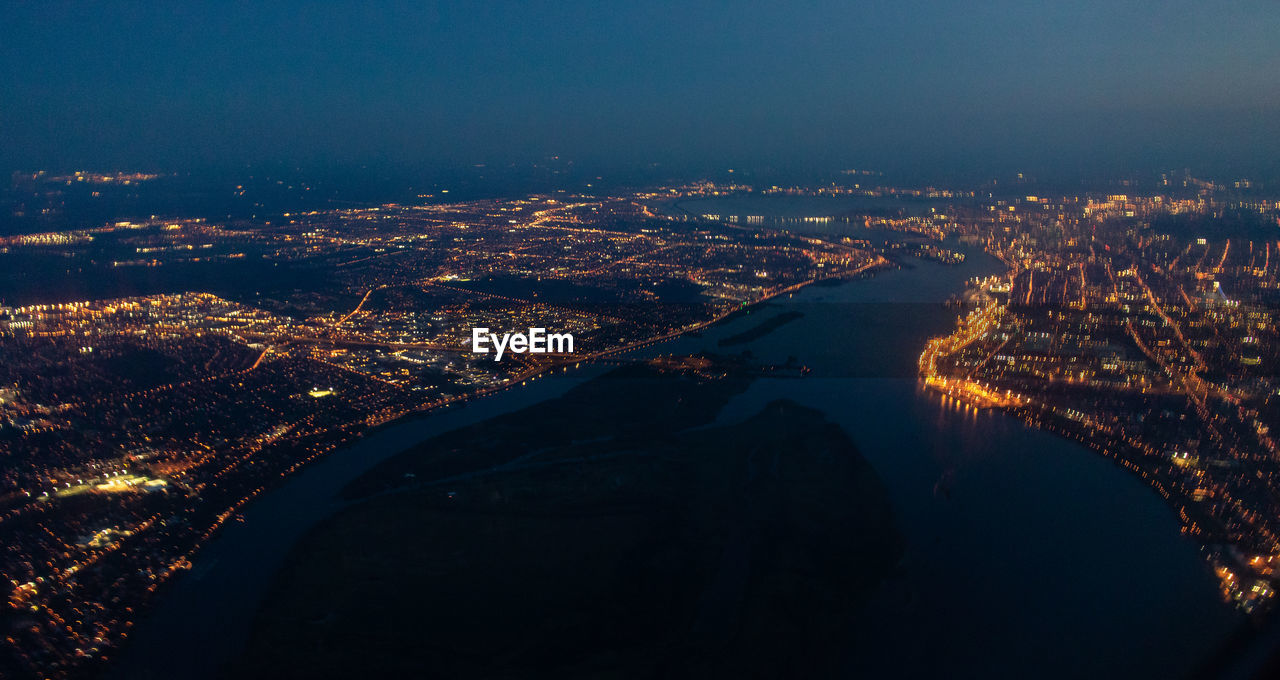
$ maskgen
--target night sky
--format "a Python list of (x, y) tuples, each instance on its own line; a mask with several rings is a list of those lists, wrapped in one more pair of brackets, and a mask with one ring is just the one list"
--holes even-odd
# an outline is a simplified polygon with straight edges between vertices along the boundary
[(185, 169), (254, 163), (459, 165), (524, 162), (555, 154), (607, 169), (655, 164), (697, 170), (731, 167), (824, 168), (868, 167), (928, 173), (986, 172), (1105, 173), (1185, 167), (1240, 174), (1280, 172), (1280, 5), (1274, 0), (1229, 3), (1098, 0), (1075, 2), (803, 2), (769, 3), (556, 2), (339, 5), (281, 1), (265, 3), (208, 3), (3, 3), (0, 18), (0, 169)]

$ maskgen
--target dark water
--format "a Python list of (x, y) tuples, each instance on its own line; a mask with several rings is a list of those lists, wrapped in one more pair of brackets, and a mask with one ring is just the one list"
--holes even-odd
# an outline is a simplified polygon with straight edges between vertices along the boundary
[(191, 262), (170, 262), (161, 267), (112, 267), (109, 262), (91, 261), (87, 256), (64, 257), (12, 252), (0, 254), (0, 306), (16, 306), (198, 291), (234, 298), (248, 299), (260, 294), (271, 294), (283, 290), (321, 288), (326, 279), (323, 271), (280, 264), (259, 259), (237, 261)]
[(724, 408), (718, 419), (727, 423), (746, 417), (773, 399), (785, 397), (818, 409), (845, 428), (885, 481), (907, 544), (901, 572), (878, 591), (849, 642), (849, 670), (852, 677), (1090, 677), (1167, 678), (1184, 676), (1216, 649), (1240, 617), (1218, 597), (1215, 579), (1196, 545), (1182, 536), (1174, 512), (1136, 477), (1089, 450), (995, 412), (966, 409), (920, 388), (914, 376), (916, 353), (927, 336), (951, 329), (955, 313), (938, 305), (968, 277), (1000, 270), (992, 259), (973, 251), (960, 268), (916, 261), (916, 269), (885, 272), (873, 279), (833, 288), (809, 288), (749, 321), (735, 323), (697, 340), (682, 339), (682, 350), (715, 349), (716, 338), (790, 309), (806, 316), (744, 346), (760, 358), (779, 361), (793, 355), (814, 370), (809, 379), (762, 379)]
[[(731, 422), (750, 415), (767, 402), (784, 397), (818, 409), (845, 428), (887, 484), (907, 546), (901, 572), (877, 592), (848, 641), (849, 675), (908, 677), (1113, 677), (1161, 678), (1182, 676), (1213, 649), (1238, 617), (1217, 596), (1214, 579), (1195, 545), (1181, 536), (1173, 512), (1137, 478), (1090, 451), (997, 413), (966, 411), (918, 388), (914, 375), (915, 357), (927, 337), (951, 329), (955, 313), (939, 305), (970, 277), (999, 271), (998, 262), (974, 251), (959, 268), (929, 263), (834, 287), (814, 287), (705, 334), (642, 350), (646, 354), (706, 350), (724, 353), (715, 343), (790, 308), (805, 316), (734, 350), (781, 362), (791, 355), (814, 370), (808, 379), (762, 379), (724, 408), (719, 421)], [(235, 656), (272, 574), (294, 541), (310, 526), (339, 507), (333, 497), (343, 485), (376, 462), (434, 434), (557, 395), (586, 376), (549, 379), (478, 402), (467, 409), (393, 426), (307, 469), (250, 507), (244, 524), (233, 524), (198, 557), (193, 573), (178, 582), (138, 630), (117, 677), (215, 676), (220, 665)]]

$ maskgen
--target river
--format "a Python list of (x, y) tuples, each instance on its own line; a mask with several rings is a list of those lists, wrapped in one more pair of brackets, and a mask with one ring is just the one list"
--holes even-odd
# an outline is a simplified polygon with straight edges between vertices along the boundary
[[(761, 379), (723, 409), (718, 420), (729, 423), (752, 414), (769, 401), (784, 397), (820, 410), (846, 430), (886, 483), (906, 544), (904, 564), (858, 617), (863, 623), (849, 642), (850, 677), (1083, 677), (1174, 678), (1184, 676), (1217, 648), (1241, 617), (1220, 599), (1215, 578), (1196, 544), (1182, 535), (1174, 510), (1138, 478), (1086, 447), (1030, 427), (999, 412), (972, 410), (921, 388), (915, 376), (915, 359), (926, 338), (953, 329), (956, 312), (939, 304), (969, 277), (1001, 271), (997, 261), (971, 249), (965, 265), (951, 266), (915, 261), (915, 268), (884, 272), (872, 279), (832, 288), (808, 288), (773, 310), (762, 310), (754, 323), (791, 309), (806, 315), (742, 346), (763, 360), (782, 361), (793, 355), (814, 370), (808, 379)], [(682, 350), (711, 349), (729, 328), (699, 340), (682, 340)]]
[[(779, 362), (791, 356), (814, 370), (807, 379), (760, 379), (721, 410), (719, 421), (734, 422), (783, 396), (819, 410), (844, 427), (887, 485), (906, 545), (902, 566), (869, 602), (847, 644), (850, 676), (932, 677), (936, 676), (1073, 678), (1097, 674), (1141, 679), (1183, 676), (1214, 649), (1240, 619), (1218, 596), (1215, 580), (1195, 543), (1182, 536), (1174, 512), (1139, 479), (1085, 448), (995, 412), (966, 409), (918, 387), (914, 361), (926, 338), (952, 329), (956, 312), (939, 304), (972, 277), (1001, 271), (998, 261), (970, 248), (968, 260), (958, 267), (913, 260), (915, 266), (832, 287), (812, 287), (695, 337), (685, 337), (642, 350), (643, 355), (704, 350), (724, 352), (748, 350), (758, 357)], [(122, 678), (192, 677), (217, 677), (218, 668), (236, 656), (273, 574), (294, 542), (311, 526), (340, 507), (336, 492), (373, 464), (438, 433), (556, 396), (601, 370), (594, 368), (544, 380), (473, 402), (469, 407), (393, 425), (312, 465), (248, 507), (242, 523), (232, 523), (200, 553), (190, 574), (178, 580), (141, 624), (113, 675)], [(749, 343), (720, 348), (716, 342), (790, 309), (805, 315)]]

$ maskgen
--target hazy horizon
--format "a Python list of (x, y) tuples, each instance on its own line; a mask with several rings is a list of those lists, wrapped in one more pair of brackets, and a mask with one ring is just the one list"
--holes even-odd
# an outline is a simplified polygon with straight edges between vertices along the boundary
[(1153, 10), (1137, 2), (1090, 2), (1048, 7), (1005, 2), (978, 9), (959, 3), (842, 3), (606, 6), (594, 3), (496, 4), (474, 9), (439, 5), (397, 8), (315, 7), (293, 2), (221, 8), (9, 4), (0, 14), (1, 87), (7, 101), (0, 109), (0, 169), (121, 168), (176, 171), (267, 163), (334, 168), (368, 166), (430, 170), (530, 162), (557, 154), (601, 174), (658, 166), (681, 175), (740, 168), (759, 172), (824, 173), (862, 166), (919, 177), (981, 176), (1021, 172), (1064, 179), (1188, 167), (1211, 174), (1280, 177), (1280, 14), (1273, 3), (1257, 1), (1220, 8), (1178, 1)]

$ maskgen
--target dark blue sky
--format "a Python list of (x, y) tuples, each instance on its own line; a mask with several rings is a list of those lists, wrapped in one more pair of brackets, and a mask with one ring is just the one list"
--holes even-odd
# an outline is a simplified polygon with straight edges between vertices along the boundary
[(522, 161), (553, 153), (610, 169), (659, 162), (671, 167), (880, 168), (941, 173), (1003, 171), (1086, 174), (1187, 166), (1239, 174), (1275, 172), (1280, 154), (1280, 3), (1095, 0), (1076, 2), (807, 2), (767, 3), (557, 2), (336, 5), (284, 1), (187, 7), (188, 3), (3, 3), (0, 22), (0, 167), (181, 169), (269, 161), (309, 164), (406, 164), (427, 166)]

